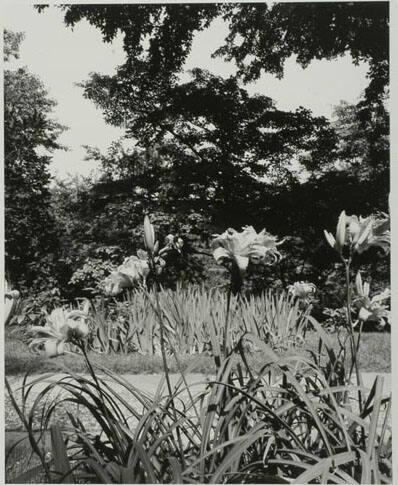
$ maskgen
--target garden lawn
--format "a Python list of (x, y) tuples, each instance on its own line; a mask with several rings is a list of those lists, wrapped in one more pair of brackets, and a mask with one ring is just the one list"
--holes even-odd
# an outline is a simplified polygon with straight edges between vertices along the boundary
[[(49, 372), (61, 372), (67, 369), (76, 372), (84, 372), (86, 368), (82, 356), (68, 354), (55, 358), (48, 358), (32, 353), (22, 340), (20, 333), (7, 328), (5, 338), (5, 369), (6, 375), (23, 375), (28, 371), (34, 374), (41, 374)], [(163, 372), (162, 360), (160, 356), (133, 354), (101, 354), (90, 352), (90, 360), (95, 364), (99, 364), (120, 374), (154, 374)], [(391, 372), (391, 333), (363, 333), (359, 353), (359, 361), (361, 369), (365, 372)], [(204, 374), (212, 374), (216, 371), (213, 359), (209, 354), (197, 354), (195, 355), (181, 355), (180, 359), (183, 370), (192, 365), (189, 371)], [(307, 333), (304, 348), (288, 350), (287, 355), (301, 354), (309, 356), (308, 350), (318, 351), (318, 339), (315, 333)], [(253, 352), (249, 357), (255, 367), (262, 367), (264, 360), (264, 354), (260, 352)], [(179, 372), (175, 360), (170, 356), (168, 360), (171, 372)], [(338, 349), (337, 335), (330, 335), (336, 349)]]
[[(31, 352), (23, 341), (20, 333), (7, 329), (5, 336), (5, 375), (23, 375), (28, 371), (34, 374), (40, 374), (50, 372), (61, 372), (67, 369), (76, 372), (86, 372), (83, 356), (67, 354), (54, 358), (48, 358)], [(145, 374), (162, 373), (163, 369), (161, 356), (133, 354), (100, 354), (93, 352), (89, 352), (90, 359), (93, 364), (98, 364), (120, 374)], [(387, 333), (363, 333), (359, 353), (360, 368), (365, 372), (391, 372), (391, 335)], [(190, 367), (189, 372), (205, 374), (214, 374), (215, 370), (214, 360), (210, 354), (196, 354), (194, 355), (182, 355), (179, 359), (184, 370)], [(286, 355), (300, 354), (309, 356), (308, 350), (318, 351), (318, 339), (315, 332), (307, 333), (304, 347), (287, 351)], [(264, 362), (264, 353), (259, 351), (250, 354), (249, 358), (255, 367), (260, 368)], [(174, 358), (170, 356), (168, 360), (170, 372), (175, 373), (178, 369)], [(336, 335), (332, 334), (330, 336), (337, 351), (338, 344)]]

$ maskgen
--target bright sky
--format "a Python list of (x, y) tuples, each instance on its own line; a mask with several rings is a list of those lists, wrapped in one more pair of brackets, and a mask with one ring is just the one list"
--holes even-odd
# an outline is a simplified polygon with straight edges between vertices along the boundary
[[(105, 124), (100, 111), (96, 109), (93, 103), (83, 98), (81, 88), (77, 87), (76, 83), (87, 79), (89, 73), (97, 71), (106, 74), (112, 74), (116, 66), (123, 63), (124, 55), (120, 36), (111, 44), (103, 43), (100, 32), (86, 22), (79, 22), (73, 30), (64, 25), (62, 12), (54, 6), (39, 14), (32, 6), (13, 3), (4, 8), (4, 27), (15, 32), (25, 31), (25, 39), (20, 48), (20, 60), (13, 64), (27, 66), (32, 73), (37, 74), (48, 90), (50, 95), (58, 104), (54, 112), (54, 118), (70, 128), (60, 137), (60, 142), (69, 147), (69, 151), (58, 151), (54, 153), (51, 173), (63, 178), (70, 174), (87, 174), (96, 167), (98, 163), (83, 161), (85, 152), (81, 145), (92, 145), (105, 151), (112, 141), (124, 134), (122, 130)], [(284, 79), (280, 80), (271, 75), (265, 75), (257, 82), (247, 87), (250, 93), (266, 94), (275, 100), (279, 108), (289, 110), (302, 106), (311, 109), (315, 115), (321, 115), (331, 118), (333, 107), (343, 100), (354, 103), (367, 85), (367, 64), (353, 65), (349, 55), (332, 61), (314, 61), (304, 70), (291, 58), (286, 62)], [(227, 33), (227, 27), (222, 21), (216, 20), (209, 29), (196, 35), (186, 69), (197, 67), (207, 69), (215, 74), (227, 77), (234, 73), (234, 64), (210, 57), (213, 50), (221, 44)]]

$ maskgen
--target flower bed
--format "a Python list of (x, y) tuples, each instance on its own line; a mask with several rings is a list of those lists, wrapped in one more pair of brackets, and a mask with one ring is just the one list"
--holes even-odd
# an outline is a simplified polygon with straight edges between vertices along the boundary
[[(388, 221), (382, 217), (359, 218), (341, 213), (335, 237), (326, 232), (326, 238), (346, 268), (346, 323), (337, 332), (337, 350), (329, 333), (310, 315), (310, 297), (316, 288), (303, 282), (290, 288), (291, 298), (265, 296), (266, 303), (256, 315), (252, 308), (258, 303), (240, 298), (239, 294), (249, 263), (276, 264), (280, 256), (275, 238), (263, 230), (259, 233), (247, 227), (240, 233), (230, 229), (213, 240), (215, 261), (227, 267), (230, 275), (229, 289), (216, 316), (211, 300), (209, 304), (210, 319), (200, 328), (208, 333), (200, 336), (189, 328), (189, 312), (182, 312), (181, 294), (169, 295), (161, 292), (155, 276), (159, 274), (161, 250), (148, 216), (144, 222), (146, 268), (154, 276), (154, 291), (144, 293), (153, 312), (149, 337), (145, 335), (145, 348), (159, 349), (164, 373), (156, 392), (151, 394), (101, 365), (94, 365), (88, 352), (92, 334), (103, 341), (107, 326), (99, 324), (101, 335), (89, 323), (90, 317), (87, 302), (82, 310), (63, 310), (49, 315), (45, 326), (34, 329), (30, 346), (53, 356), (77, 350), (86, 365), (86, 374), (69, 372), (46, 383), (44, 378), (22, 382), (19, 402), (10, 384), (6, 381), (11, 402), (26, 430), (32, 449), (39, 458), (47, 480), (113, 483), (338, 483), (388, 483), (392, 480), (390, 415), (391, 399), (385, 393), (383, 376), (378, 376), (366, 387), (359, 359), (363, 326), (376, 317), (384, 324), (390, 317), (383, 298), (369, 298), (370, 290), (359, 275), (356, 280), (358, 298), (353, 293), (349, 272), (356, 256), (374, 245), (387, 250), (389, 238)], [(190, 368), (183, 370), (179, 350), (196, 348), (197, 343), (207, 343), (215, 365), (215, 374), (198, 388), (189, 380)], [(307, 355), (289, 355), (278, 350), (289, 348), (289, 342), (299, 336), (303, 342), (309, 327), (318, 337), (318, 347)], [(261, 351), (263, 359), (259, 367), (254, 366), (249, 357), (252, 351)], [(173, 381), (168, 365), (172, 358), (179, 370), (177, 383)], [(51, 456), (41, 445), (49, 429), (51, 437)], [(134, 270), (134, 280), (147, 278), (145, 273)], [(243, 325), (234, 325), (234, 311)], [(137, 338), (148, 329), (143, 324)], [(240, 308), (252, 309), (239, 315)], [(29, 401), (29, 395), (36, 394), (35, 401)], [(108, 344), (115, 339), (110, 331)]]

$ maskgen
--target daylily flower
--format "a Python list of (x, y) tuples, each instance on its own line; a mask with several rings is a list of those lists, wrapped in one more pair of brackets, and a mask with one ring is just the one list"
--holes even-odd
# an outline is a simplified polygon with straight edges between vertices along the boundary
[(385, 213), (380, 217), (373, 215), (363, 218), (360, 215), (359, 219), (356, 215), (347, 216), (347, 243), (351, 245), (354, 250), (360, 254), (373, 246), (381, 247), (386, 252), (388, 252), (390, 247), (390, 223), (389, 218)]
[(150, 268), (148, 260), (148, 256), (145, 251), (139, 250), (137, 252), (137, 256), (132, 256), (125, 259), (122, 265), (118, 266), (116, 270), (111, 273), (104, 281), (104, 289), (106, 294), (113, 296), (120, 294), (124, 288), (130, 288), (136, 285), (145, 285), (146, 279), (150, 272)]
[(246, 226), (241, 233), (231, 228), (220, 235), (216, 235), (211, 244), (214, 258), (218, 264), (222, 264), (226, 261), (232, 261), (239, 269), (242, 274), (246, 271), (249, 261), (255, 264), (276, 262), (281, 256), (277, 248), (283, 241), (278, 243), (276, 238), (268, 233), (264, 229), (258, 234), (252, 226)]
[[(131, 288), (135, 286), (143, 286), (146, 284), (146, 280), (151, 270), (148, 253), (142, 250), (137, 250), (137, 256), (131, 256), (125, 259), (123, 263), (104, 280), (103, 285), (105, 293), (110, 296), (115, 296), (121, 293), (124, 288)], [(166, 263), (159, 255), (153, 258), (156, 273), (160, 274)]]
[(37, 352), (44, 344), (44, 351), (48, 357), (53, 357), (65, 353), (65, 344), (76, 339), (84, 339), (89, 334), (89, 328), (86, 322), (88, 315), (88, 310), (89, 302), (87, 301), (83, 310), (68, 310), (64, 308), (56, 308), (50, 314), (46, 316), (46, 325), (42, 326), (34, 326), (30, 329), (30, 333), (36, 334), (28, 346)]
[(5, 298), (4, 309), (4, 322), (6, 326), (13, 316), (20, 294), (17, 290), (12, 290), (7, 280), (5, 280), (5, 284), (4, 288), (5, 292), (4, 294)]
[(310, 303), (311, 297), (316, 291), (316, 286), (312, 283), (302, 281), (298, 281), (293, 284), (288, 286), (288, 292), (299, 299), (305, 303)]
[(130, 288), (136, 285), (142, 286), (146, 284), (146, 280), (151, 271), (159, 275), (166, 263), (161, 256), (171, 250), (175, 250), (180, 253), (183, 246), (183, 240), (170, 234), (165, 238), (165, 246), (159, 252), (159, 241), (156, 241), (154, 227), (150, 222), (149, 217), (145, 215), (144, 222), (144, 240), (147, 251), (137, 250), (137, 256), (132, 256), (125, 259), (122, 265), (118, 266), (103, 282), (102, 285), (106, 294), (111, 296), (115, 296), (121, 293), (124, 288)]
[(365, 218), (359, 217), (355, 215), (350, 216), (346, 216), (345, 211), (340, 214), (335, 237), (325, 229), (325, 236), (331, 247), (341, 254), (344, 246), (345, 245), (351, 246), (351, 250), (360, 254), (373, 246), (381, 247), (385, 252), (389, 252), (390, 242), (390, 225), (389, 218), (385, 213), (380, 216), (372, 215)]
[(360, 272), (358, 272), (356, 278), (356, 286), (357, 296), (354, 300), (354, 305), (359, 311), (358, 318), (362, 321), (374, 321), (379, 322), (383, 326), (388, 322), (390, 322), (390, 312), (387, 305), (382, 303), (390, 298), (390, 290), (387, 289), (380, 293), (371, 297), (369, 296), (370, 290), (369, 282), (363, 283)]

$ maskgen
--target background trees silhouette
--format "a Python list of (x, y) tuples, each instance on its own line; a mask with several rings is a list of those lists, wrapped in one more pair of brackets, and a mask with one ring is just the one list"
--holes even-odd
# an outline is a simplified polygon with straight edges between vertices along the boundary
[[(286, 257), (279, 270), (281, 286), (303, 278), (323, 285), (331, 275), (326, 271), (329, 259), (322, 235), (342, 210), (363, 215), (388, 210), (389, 168), (388, 65), (389, 14), (387, 2), (266, 4), (62, 5), (66, 26), (72, 26), (85, 19), (100, 30), (105, 42), (111, 42), (121, 31), (126, 59), (113, 76), (94, 73), (81, 85), (85, 97), (93, 101), (108, 123), (125, 128), (125, 138), (112, 144), (106, 154), (87, 146), (87, 158), (100, 161), (100, 179), (59, 182), (49, 191), (48, 155), (38, 157), (34, 147), (56, 148), (61, 126), (50, 120), (51, 103), (38, 81), (25, 70), (6, 73), (6, 263), (13, 280), (30, 287), (43, 271), (43, 260), (53, 257), (62, 263), (52, 274), (64, 295), (73, 295), (73, 287), (66, 283), (85, 262), (94, 261), (95, 271), (110, 261), (116, 263), (136, 248), (142, 235), (136, 230), (145, 212), (155, 213), (162, 235), (177, 231), (186, 238), (185, 259), (178, 269), (198, 282), (210, 264), (204, 255), (209, 235), (230, 226), (252, 224), (258, 229), (265, 227), (278, 236), (291, 236), (284, 245)], [(267, 72), (283, 77), (285, 60), (293, 55), (303, 68), (316, 59), (332, 59), (349, 53), (354, 63), (367, 61), (369, 83), (357, 104), (342, 103), (335, 108), (335, 122), (312, 114), (305, 106), (293, 111), (279, 110), (270, 96), (250, 94), (246, 86)], [(223, 45), (214, 46), (214, 55), (236, 63), (236, 74), (225, 79), (197, 67), (187, 74), (184, 67), (196, 33), (206, 29), (214, 19), (223, 19), (229, 30)], [(372, 251), (362, 262), (377, 282), (388, 281), (388, 258)], [(6, 33), (6, 56), (14, 55), (19, 38)], [(265, 268), (250, 288), (259, 290), (271, 281)], [(19, 107), (15, 93), (22, 99), (35, 99), (34, 105)], [(83, 288), (93, 275), (79, 273)], [(164, 277), (172, 284), (172, 271)]]

